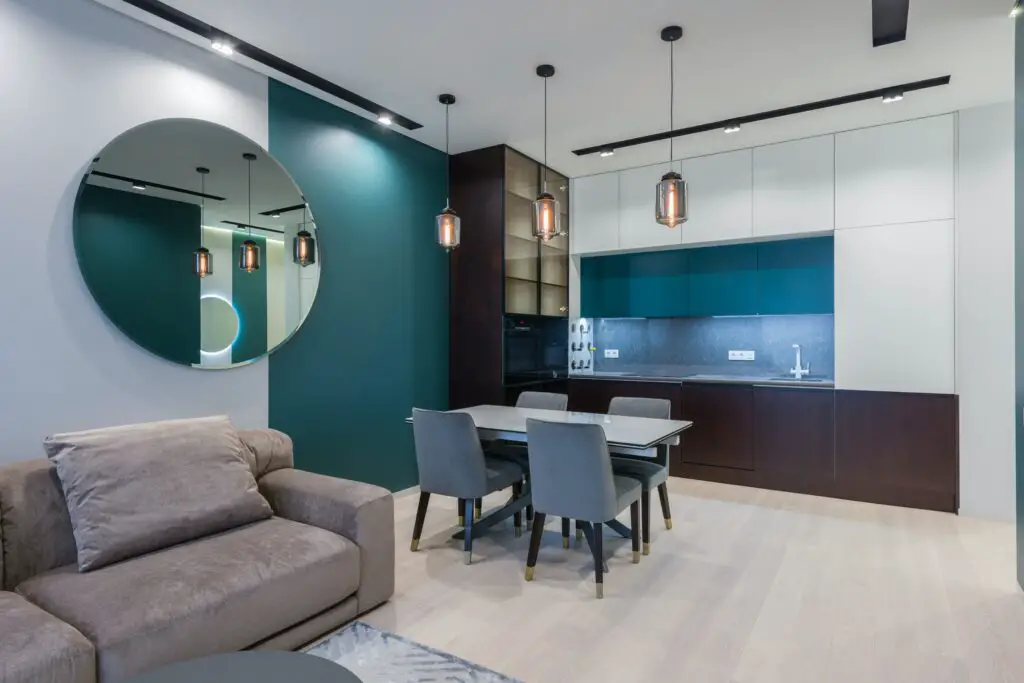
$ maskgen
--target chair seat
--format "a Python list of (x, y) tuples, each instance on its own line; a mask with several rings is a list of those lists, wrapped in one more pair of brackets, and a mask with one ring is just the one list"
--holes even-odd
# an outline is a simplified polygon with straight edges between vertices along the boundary
[(668, 468), (655, 462), (624, 458), (612, 457), (612, 463), (614, 474), (629, 477), (640, 482), (644, 489), (650, 491), (668, 480)]
[(642, 487), (640, 483), (634, 477), (613, 475), (616, 494), (616, 507), (620, 512), (628, 507), (634, 502), (638, 501), (641, 497)]
[(485, 462), (487, 485), (487, 493), (507, 488), (523, 480), (524, 474), (523, 467), (511, 460), (498, 457), (490, 457), (485, 455)]

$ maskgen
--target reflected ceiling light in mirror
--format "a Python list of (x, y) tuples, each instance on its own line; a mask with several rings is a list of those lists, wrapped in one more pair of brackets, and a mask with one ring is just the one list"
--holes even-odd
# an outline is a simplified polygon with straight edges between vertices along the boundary
[(209, 168), (201, 167), (197, 167), (196, 170), (200, 175), (201, 179), (201, 190), (202, 194), (201, 203), (200, 238), (200, 247), (194, 252), (193, 269), (194, 274), (200, 278), (204, 278), (213, 274), (213, 265), (212, 254), (205, 246), (205, 178), (210, 172)]
[(132, 189), (139, 191), (143, 191), (147, 190), (148, 186), (146, 184), (139, 181), (132, 181)]
[(548, 79), (555, 74), (555, 66), (544, 64), (536, 67), (536, 74), (543, 79), (544, 85), (544, 158), (542, 171), (543, 177), (541, 192), (533, 203), (533, 236), (543, 241), (548, 241), (557, 236), (563, 234), (561, 223), (561, 215), (559, 202), (547, 190), (547, 108), (548, 101), (547, 92)]
[(456, 99), (452, 94), (443, 94), (438, 97), (438, 101), (445, 107), (445, 138), (446, 144), (445, 148), (446, 158), (445, 162), (446, 196), (446, 205), (444, 209), (436, 218), (437, 239), (440, 246), (450, 252), (459, 246), (461, 231), (461, 218), (450, 208), (450, 174), (449, 137), (449, 110), (451, 105), (455, 103)]
[[(671, 170), (663, 176), (656, 189), (656, 222), (672, 229), (688, 220), (687, 184), (677, 172)], [(668, 26), (661, 31), (661, 39), (669, 43), (670, 49), (670, 124), (669, 131), (674, 130), (674, 44), (683, 36), (683, 29), (679, 26)], [(670, 165), (674, 160), (674, 138), (670, 136)]]
[(308, 223), (307, 218), (308, 205), (303, 207), (303, 220), (301, 227), (293, 241), (293, 262), (301, 267), (306, 267), (316, 263), (316, 242), (312, 235), (306, 228)]
[(235, 51), (233, 45), (227, 40), (220, 38), (216, 38), (212, 40), (212, 49), (224, 56), (229, 57), (233, 55)]
[(386, 113), (381, 113), (383, 114), (378, 115), (377, 121), (382, 125), (387, 126), (391, 126), (393, 123), (393, 119), (391, 115)]
[(600, 157), (605, 158), (613, 156), (615, 153), (614, 149), (607, 148), (603, 150), (599, 153)]
[(242, 243), (239, 253), (239, 268), (247, 273), (252, 273), (260, 269), (260, 250), (258, 245), (255, 241), (251, 239), (252, 221), (252, 162), (257, 158), (255, 154), (249, 153), (244, 153), (243, 158), (248, 162), (248, 202), (249, 218), (247, 223), (247, 227), (249, 238)]

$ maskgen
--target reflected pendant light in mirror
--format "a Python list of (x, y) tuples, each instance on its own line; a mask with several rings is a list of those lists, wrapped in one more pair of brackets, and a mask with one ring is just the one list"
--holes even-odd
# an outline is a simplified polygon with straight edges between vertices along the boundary
[(239, 258), (239, 268), (247, 273), (251, 273), (260, 269), (260, 250), (258, 244), (251, 239), (252, 221), (252, 161), (256, 160), (256, 155), (251, 153), (246, 153), (242, 156), (248, 163), (248, 208), (249, 216), (247, 225), (248, 233), (250, 238), (245, 240), (240, 247)]
[[(656, 222), (672, 229), (688, 221), (688, 207), (687, 184), (677, 172), (669, 170), (657, 185), (656, 198)], [(683, 29), (678, 26), (671, 26), (663, 29), (661, 33), (662, 40), (670, 44), (670, 131), (674, 130), (674, 44), (683, 36)], [(670, 165), (674, 160), (674, 138), (670, 137)]]
[(542, 189), (541, 193), (533, 203), (533, 235), (541, 240), (546, 241), (562, 234), (560, 207), (558, 201), (547, 190), (547, 79), (554, 75), (555, 67), (545, 64), (537, 67), (536, 74), (544, 80), (544, 160)]
[(444, 209), (436, 218), (437, 239), (440, 246), (450, 252), (460, 245), (460, 232), (461, 218), (450, 208), (450, 167), (449, 144), (449, 108), (457, 100), (452, 94), (443, 94), (438, 97), (438, 101), (445, 106), (446, 196), (446, 205)]
[(200, 246), (194, 253), (193, 273), (200, 278), (204, 278), (213, 274), (213, 261), (211, 252), (205, 246), (205, 176), (210, 173), (210, 169), (203, 167), (199, 167), (195, 170), (201, 175), (201, 197)]
[(301, 227), (293, 241), (293, 262), (302, 267), (306, 267), (316, 263), (316, 243), (310, 232), (306, 230), (308, 205), (303, 204), (303, 220)]

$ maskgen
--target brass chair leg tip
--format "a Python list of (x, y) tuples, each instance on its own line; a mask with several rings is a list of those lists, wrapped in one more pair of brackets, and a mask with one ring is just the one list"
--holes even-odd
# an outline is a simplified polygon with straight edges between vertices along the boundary
[(671, 530), (673, 527), (673, 523), (671, 518), (665, 518), (665, 525), (666, 529)]
[(576, 538), (577, 542), (582, 542), (584, 538), (584, 533), (581, 529), (577, 529), (575, 533), (576, 533)]
[(650, 553), (650, 544), (648, 543), (643, 543), (643, 555), (649, 555)]
[(465, 520), (464, 516), (459, 516), (458, 519), (458, 525), (460, 526), (464, 526), (465, 524)]
[(562, 545), (564, 549), (569, 549), (570, 547), (570, 539), (567, 537), (563, 537), (562, 541)]
[(411, 552), (416, 552), (418, 551), (419, 543), (419, 539), (413, 539), (410, 548)]
[(471, 565), (472, 563), (472, 555), (471, 551), (468, 551), (464, 553), (464, 561), (465, 565)]
[(481, 512), (479, 511), (475, 511), (474, 514), (474, 521), (479, 521), (481, 518)]
[(637, 565), (640, 561), (640, 557), (641, 553), (638, 551), (633, 551), (633, 563)]
[(604, 595), (603, 584), (596, 584), (596, 598), (599, 599), (603, 599)]
[(514, 534), (516, 538), (518, 538), (522, 536), (522, 527), (517, 525), (514, 529)]
[(525, 571), (525, 581), (533, 581), (535, 568), (533, 567), (527, 567)]

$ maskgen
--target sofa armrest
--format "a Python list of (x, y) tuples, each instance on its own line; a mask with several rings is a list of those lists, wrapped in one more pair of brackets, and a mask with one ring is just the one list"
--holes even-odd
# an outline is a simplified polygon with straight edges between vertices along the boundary
[(96, 679), (95, 649), (91, 643), (77, 630), (14, 593), (0, 591), (0, 683), (94, 683)]
[(265, 475), (259, 481), (259, 488), (278, 516), (334, 532), (355, 542), (360, 548), (360, 583), (356, 594), (359, 613), (367, 611), (389, 599), (394, 594), (395, 578), (395, 548), (394, 503), (390, 492), (377, 486), (291, 469), (281, 469)]

